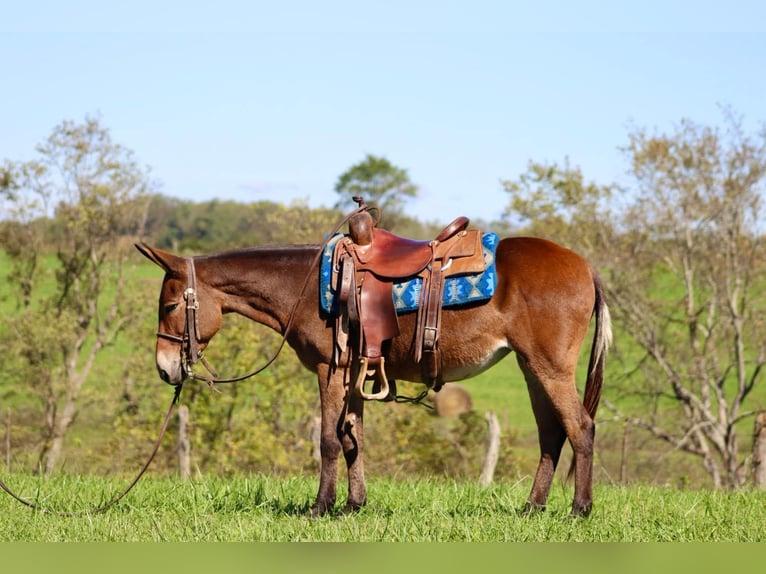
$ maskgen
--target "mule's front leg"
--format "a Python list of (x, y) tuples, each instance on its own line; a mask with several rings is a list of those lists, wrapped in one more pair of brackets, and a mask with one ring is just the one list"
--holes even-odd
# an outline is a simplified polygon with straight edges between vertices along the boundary
[(364, 400), (356, 393), (352, 389), (347, 397), (348, 403), (346, 414), (344, 418), (341, 439), (345, 459), (348, 471), (348, 498), (344, 509), (344, 513), (356, 511), (366, 503), (367, 498), (363, 459), (364, 438), (363, 433), (363, 416)]
[(341, 450), (340, 431), (344, 414), (345, 392), (343, 376), (337, 373), (331, 373), (328, 365), (320, 365), (318, 369), (318, 377), (321, 407), (321, 423), (320, 452), (321, 456), (319, 488), (316, 499), (311, 508), (311, 517), (323, 515), (332, 509), (336, 501), (337, 467)]

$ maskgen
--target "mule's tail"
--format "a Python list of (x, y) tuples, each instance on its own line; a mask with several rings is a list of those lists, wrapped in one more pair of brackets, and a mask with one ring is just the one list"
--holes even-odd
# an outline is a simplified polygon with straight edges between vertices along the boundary
[[(607, 352), (612, 342), (611, 318), (605, 297), (604, 287), (598, 275), (594, 272), (593, 279), (595, 290), (595, 300), (593, 312), (595, 319), (595, 324), (583, 400), (583, 405), (590, 417), (594, 420), (599, 405), (603, 383), (605, 363)], [(575, 472), (575, 461), (573, 457), (567, 475), (567, 480), (571, 479)]]
[(593, 278), (595, 290), (595, 302), (594, 307), (595, 325), (583, 400), (583, 404), (590, 417), (594, 420), (599, 405), (603, 383), (605, 362), (608, 349), (612, 342), (611, 318), (605, 297), (604, 287), (600, 279), (594, 272)]

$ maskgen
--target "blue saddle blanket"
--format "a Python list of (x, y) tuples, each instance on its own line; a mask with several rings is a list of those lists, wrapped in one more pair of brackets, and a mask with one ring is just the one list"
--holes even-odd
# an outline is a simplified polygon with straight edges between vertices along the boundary
[[(444, 278), (442, 301), (443, 308), (490, 299), (493, 295), (497, 285), (497, 279), (495, 265), (495, 251), (499, 239), (496, 233), (485, 233), (482, 237), (485, 265), (485, 270), (478, 274), (460, 275)], [(344, 235), (336, 234), (328, 243), (323, 252), (320, 270), (319, 293), (322, 310), (331, 315), (337, 314), (336, 294), (332, 284), (333, 270), (333, 253), (338, 242)], [(419, 304), (422, 285), (422, 279), (417, 277), (394, 284), (392, 289), (395, 308), (398, 314), (416, 310)]]

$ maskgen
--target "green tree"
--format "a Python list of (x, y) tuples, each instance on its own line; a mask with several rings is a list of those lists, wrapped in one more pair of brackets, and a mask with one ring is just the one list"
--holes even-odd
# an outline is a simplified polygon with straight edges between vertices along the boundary
[(566, 159), (562, 167), (557, 164), (543, 164), (532, 161), (528, 164), (527, 171), (514, 180), (506, 180), (501, 183), (511, 199), (503, 215), (527, 233), (550, 238), (590, 256), (597, 256), (603, 245), (609, 242), (613, 234), (613, 216), (610, 203), (621, 190), (616, 185), (601, 185), (594, 182), (587, 182), (579, 167), (572, 167)]
[(635, 197), (622, 222), (624, 230), (620, 273), (615, 267), (609, 278), (613, 292), (613, 306), (625, 329), (643, 352), (629, 382), (639, 390), (645, 409), (627, 420), (677, 449), (698, 457), (716, 487), (740, 487), (747, 479), (747, 452), (739, 448), (743, 422), (755, 414), (749, 400), (766, 364), (766, 298), (763, 291), (766, 278), (766, 254), (763, 243), (764, 195), (766, 188), (766, 129), (754, 137), (743, 132), (740, 121), (728, 112), (724, 131), (685, 120), (670, 134), (651, 134), (644, 130), (634, 130), (626, 150), (636, 182)]
[[(11, 257), (14, 268), (11, 278), (23, 302), (22, 315), (3, 319), (5, 348), (17, 357), (18, 369), (10, 376), (20, 385), (29, 384), (43, 403), (43, 444), (39, 458), (40, 469), (47, 474), (54, 470), (61, 455), (65, 437), (79, 412), (82, 389), (93, 372), (96, 358), (116, 340), (130, 318), (131, 295), (125, 289), (126, 258), (133, 255), (128, 238), (137, 237), (146, 215), (145, 196), (152, 186), (148, 172), (137, 165), (130, 151), (113, 142), (109, 133), (97, 118), (87, 118), (81, 123), (66, 121), (55, 128), (47, 140), (36, 147), (38, 159), (27, 162), (5, 162), (0, 180), (11, 207), (12, 224), (1, 237), (2, 246)], [(46, 265), (48, 275), (44, 277), (39, 261), (44, 255), (42, 247), (51, 241), (55, 263)], [(52, 225), (35, 225), (48, 218)], [(41, 237), (44, 229), (53, 235), (49, 238)]]
[(335, 185), (335, 191), (341, 196), (335, 207), (346, 211), (356, 206), (352, 198), (358, 196), (363, 197), (367, 204), (377, 206), (382, 212), (381, 224), (389, 229), (393, 229), (403, 214), (403, 207), (407, 199), (417, 196), (419, 189), (411, 181), (407, 171), (394, 165), (386, 158), (368, 154), (364, 160), (354, 165), (340, 176)]

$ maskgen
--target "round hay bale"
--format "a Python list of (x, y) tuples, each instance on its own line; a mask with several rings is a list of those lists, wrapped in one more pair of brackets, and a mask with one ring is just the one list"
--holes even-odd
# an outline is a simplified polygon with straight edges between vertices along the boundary
[(440, 391), (432, 394), (432, 400), (437, 415), (441, 417), (455, 417), (468, 412), (473, 408), (471, 396), (468, 391), (460, 385), (455, 383), (445, 383)]

